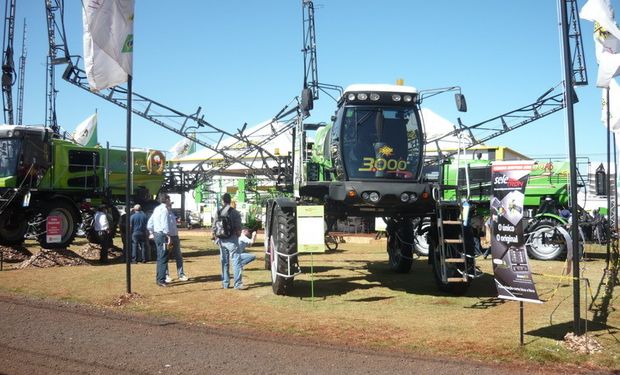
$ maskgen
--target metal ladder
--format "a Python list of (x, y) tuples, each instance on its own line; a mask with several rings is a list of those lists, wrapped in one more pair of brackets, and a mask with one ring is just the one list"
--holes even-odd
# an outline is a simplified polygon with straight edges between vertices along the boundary
[[(460, 164), (460, 153), (456, 161), (457, 164), (455, 181), (455, 185), (443, 185), (446, 164), (442, 163), (439, 172), (439, 185), (436, 190), (437, 214), (437, 226), (439, 246), (439, 256), (442, 282), (446, 283), (467, 282), (472, 278), (479, 276), (475, 263), (475, 257), (467, 253), (464, 224), (463, 209), (460, 197), (460, 190), (458, 185)], [(455, 200), (444, 200), (444, 195), (441, 186), (455, 190)], [(467, 202), (469, 197), (469, 176), (467, 171), (468, 166), (467, 164), (466, 169), (467, 198), (462, 202)], [(454, 278), (454, 272), (448, 272), (450, 268), (455, 268), (460, 276)], [(468, 273), (468, 270), (473, 270), (473, 273)]]
[[(467, 272), (470, 267), (468, 263), (475, 262), (475, 258), (467, 256), (466, 249), (463, 222), (461, 215), (461, 206), (456, 202), (439, 200), (437, 210), (437, 222), (440, 257), (441, 276), (444, 283), (457, 282), (468, 282), (470, 276)], [(462, 277), (448, 277), (448, 267), (458, 269)], [(456, 255), (451, 247), (455, 247), (458, 250)]]

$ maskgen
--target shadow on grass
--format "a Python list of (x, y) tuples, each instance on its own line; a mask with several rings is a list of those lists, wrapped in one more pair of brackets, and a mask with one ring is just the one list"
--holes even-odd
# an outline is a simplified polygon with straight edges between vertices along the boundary
[(168, 283), (168, 287), (173, 287), (187, 285), (192, 284), (196, 284), (209, 282), (220, 281), (221, 279), (220, 275), (218, 274), (216, 275), (209, 275), (190, 277), (189, 280), (185, 281), (180, 281), (176, 280), (169, 284)]
[[(534, 330), (526, 332), (528, 335), (556, 340), (562, 340), (567, 332), (574, 332), (573, 321), (550, 325)], [(590, 320), (581, 319), (581, 326), (583, 330), (586, 325), (588, 332), (607, 331), (612, 334), (618, 333), (618, 328)]]
[(188, 258), (206, 256), (212, 256), (216, 255), (219, 256), (219, 250), (217, 249), (208, 249), (204, 250), (197, 250), (185, 252), (183, 252), (183, 258)]
[[(445, 296), (450, 296), (450, 294), (439, 291), (434, 279), (432, 268), (425, 259), (414, 261), (410, 273), (396, 273), (390, 269), (387, 261), (367, 262), (365, 266), (348, 268), (352, 271), (365, 270), (365, 272), (359, 272), (358, 276), (343, 277), (336, 275), (321, 275), (319, 280), (314, 280), (314, 291), (315, 297), (322, 298), (347, 294), (355, 290), (369, 290), (376, 287), (418, 295)], [(492, 276), (486, 274), (472, 282), (465, 296), (481, 298), (481, 301), (471, 306), (471, 308), (490, 308), (496, 306), (500, 303), (492, 301), (497, 295)], [(312, 282), (308, 280), (295, 280), (294, 288), (289, 295), (296, 297), (308, 297)], [(333, 270), (341, 270), (346, 267), (317, 266), (313, 268), (314, 274), (320, 274), (329, 272)], [(358, 302), (371, 302), (384, 297), (368, 297)], [(304, 266), (301, 270), (306, 274), (310, 274), (310, 267)]]

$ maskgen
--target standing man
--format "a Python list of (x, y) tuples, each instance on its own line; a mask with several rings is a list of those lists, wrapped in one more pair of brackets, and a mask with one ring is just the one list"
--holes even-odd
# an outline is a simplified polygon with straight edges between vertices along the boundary
[(97, 209), (94, 219), (94, 225), (101, 248), (100, 251), (100, 263), (104, 264), (108, 264), (108, 253), (109, 249), (112, 245), (110, 235), (110, 226), (106, 210), (107, 210), (105, 205), (100, 205)]
[[(189, 281), (188, 277), (185, 275), (183, 267), (183, 260), (180, 247), (180, 240), (178, 234), (178, 229), (176, 223), (176, 217), (172, 210), (172, 203), (169, 199), (166, 204), (168, 211), (168, 221), (170, 242), (172, 245), (171, 255), (175, 258), (177, 270), (177, 276), (180, 281)], [(166, 281), (171, 280), (168, 276)]]
[(159, 200), (160, 204), (155, 209), (151, 217), (148, 222), (148, 230), (153, 233), (157, 251), (156, 274), (156, 284), (161, 287), (166, 287), (166, 272), (168, 260), (168, 256), (166, 246), (170, 239), (169, 235), (170, 231), (168, 216), (167, 202), (170, 202), (170, 197), (166, 194), (160, 194)]
[(147, 218), (145, 213), (141, 209), (140, 204), (136, 204), (133, 208), (133, 213), (130, 219), (130, 228), (132, 243), (132, 256), (131, 260), (134, 264), (138, 261), (146, 263), (148, 256), (146, 249), (147, 225)]
[[(242, 284), (242, 266), (238, 240), (241, 233), (241, 220), (240, 215), (236, 209), (231, 206), (231, 198), (230, 194), (226, 193), (222, 197), (223, 207), (217, 212), (215, 220), (217, 222), (222, 217), (228, 217), (230, 224), (230, 235), (227, 237), (217, 236), (214, 232), (214, 237), (220, 249), (220, 256), (222, 271), (222, 287), (226, 290), (229, 286), (230, 279), (229, 270), (229, 259), (232, 259), (233, 270), (234, 274), (234, 288), (238, 290), (245, 290), (248, 288)], [(214, 229), (217, 227), (214, 224)]]

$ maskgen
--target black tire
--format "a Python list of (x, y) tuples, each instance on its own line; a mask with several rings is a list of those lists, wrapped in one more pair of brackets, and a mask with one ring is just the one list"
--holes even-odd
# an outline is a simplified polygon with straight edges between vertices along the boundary
[(24, 237), (28, 228), (28, 222), (23, 211), (10, 209), (4, 212), (0, 216), (0, 245), (9, 246), (21, 245), (24, 241)]
[[(295, 215), (294, 217), (293, 211), (284, 211), (280, 206), (276, 205), (273, 212), (273, 216), (269, 228), (269, 235), (266, 240), (268, 244), (268, 257), (270, 260), (270, 265), (272, 280), (272, 288), (275, 295), (286, 295), (292, 290), (294, 277), (284, 277), (277, 274), (287, 274), (288, 270), (288, 260), (286, 256), (276, 254), (276, 251), (285, 254), (293, 254), (297, 252)], [(291, 268), (293, 272), (298, 269), (297, 255), (290, 258)]]
[(427, 235), (431, 226), (431, 219), (427, 217), (422, 218), (418, 218), (414, 220), (414, 252), (421, 256), (428, 256), (429, 254), (430, 246)]
[(528, 253), (531, 258), (539, 260), (548, 260), (565, 259), (567, 248), (563, 237), (554, 228), (564, 224), (560, 221), (549, 217), (544, 218), (538, 219), (530, 225), (527, 231), (526, 242), (526, 248)]
[[(40, 225), (39, 230), (40, 234), (37, 239), (41, 247), (48, 249), (67, 248), (73, 241), (77, 233), (78, 225), (81, 219), (76, 206), (63, 199), (54, 199), (43, 204), (43, 217), (44, 219)], [(48, 243), (46, 229), (47, 217), (52, 215), (61, 217), (61, 237), (60, 242), (54, 243)]]
[(94, 213), (92, 209), (85, 209), (81, 212), (82, 216), (82, 228), (85, 234), (86, 239), (91, 243), (99, 244), (99, 239), (94, 227)]
[[(443, 282), (440, 263), (440, 250), (436, 239), (432, 239), (428, 242), (431, 249), (431, 263), (433, 270), (434, 279), (439, 290), (448, 293), (455, 295), (461, 295), (465, 294), (470, 285), (471, 281), (463, 282)], [(462, 263), (448, 263), (446, 268), (447, 278), (453, 278), (462, 277), (462, 272), (464, 272)], [(453, 244), (447, 244), (446, 258), (455, 258), (460, 257), (459, 251), (457, 246)]]
[[(108, 206), (109, 214), (108, 213), (109, 216), (111, 212), (112, 219), (110, 222), (111, 232), (110, 236), (110, 240), (112, 240), (115, 238), (120, 221), (120, 216), (121, 216), (118, 210), (115, 206), (111, 205), (112, 206)], [(124, 227), (120, 230), (123, 231), (125, 230)]]
[(407, 273), (411, 270), (413, 251), (413, 224), (411, 219), (401, 219), (397, 221), (392, 219), (390, 219), (387, 224), (386, 232), (387, 238), (387, 249), (390, 269), (398, 273)]

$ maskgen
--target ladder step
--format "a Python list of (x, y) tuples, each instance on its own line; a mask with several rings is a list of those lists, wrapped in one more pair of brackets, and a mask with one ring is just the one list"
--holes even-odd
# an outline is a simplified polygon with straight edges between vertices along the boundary
[(444, 242), (446, 243), (450, 243), (454, 244), (463, 243), (463, 240), (461, 239), (445, 239)]
[(455, 201), (441, 201), (437, 204), (441, 207), (456, 208), (460, 208), (460, 206), (459, 202)]
[(461, 225), (462, 223), (462, 221), (460, 220), (443, 220), (442, 222), (443, 224), (456, 225)]
[(462, 258), (446, 258), (445, 261), (447, 263), (465, 263), (465, 260)]
[(463, 278), (457, 278), (451, 277), (453, 278), (447, 278), (447, 282), (465, 282), (467, 281)]

